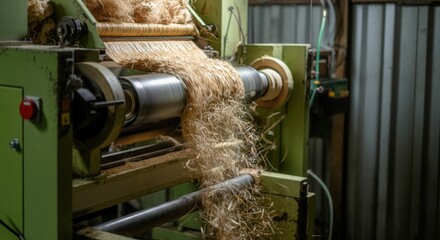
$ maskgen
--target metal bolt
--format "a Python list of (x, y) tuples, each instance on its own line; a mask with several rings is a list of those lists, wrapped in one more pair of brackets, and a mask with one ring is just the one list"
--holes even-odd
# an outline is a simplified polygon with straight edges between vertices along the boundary
[(17, 138), (15, 138), (11, 140), (9, 144), (10, 148), (18, 152), (20, 152), (21, 151), (20, 142)]

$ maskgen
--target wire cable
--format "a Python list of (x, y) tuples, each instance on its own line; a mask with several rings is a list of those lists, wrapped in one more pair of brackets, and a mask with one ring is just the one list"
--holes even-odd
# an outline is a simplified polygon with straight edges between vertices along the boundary
[(227, 39), (229, 32), (232, 16), (232, 10), (229, 8), (230, 13), (229, 16), (228, 22), (225, 35), (224, 38), (224, 43), (222, 57), (224, 58), (226, 53)]
[(23, 240), (24, 240), (24, 237), (20, 232), (16, 231), (13, 229), (2, 220), (0, 218), (0, 224), (4, 227), (10, 232), (18, 238), (18, 239)]
[(323, 6), (323, 13), (320, 31), (319, 34), (317, 46), (315, 69), (315, 80), (311, 82), (311, 88), (312, 94), (309, 103), (309, 109), (312, 105), (317, 91), (317, 87), (319, 84), (319, 74), (320, 66), (319, 62), (320, 60), (320, 56), (321, 44), (326, 21), (327, 13), (327, 8), (326, 10), (324, 3)]
[(235, 8), (237, 11), (237, 13), (233, 12), (234, 8), (230, 8), (230, 10), (234, 16), (234, 17), (236, 20), (238, 25), (242, 40), (244, 44), (247, 44), (246, 34), (245, 36), (242, 25), (240, 12), (237, 6)]
[(332, 238), (333, 226), (333, 202), (331, 194), (329, 190), (325, 184), (317, 175), (313, 173), (313, 171), (309, 169), (308, 171), (307, 169), (307, 174), (311, 177), (318, 182), (318, 183), (323, 189), (328, 200), (329, 210), (329, 225), (328, 240), (331, 240)]
[(328, 9), (327, 14), (327, 28), (325, 38), (324, 36), (322, 47), (329, 49), (331, 52), (330, 71), (330, 76), (334, 76), (336, 67), (336, 54), (334, 44), (336, 31), (335, 30), (337, 20), (336, 17), (337, 14), (335, 8), (334, 4), (332, 0), (326, 0), (327, 8)]

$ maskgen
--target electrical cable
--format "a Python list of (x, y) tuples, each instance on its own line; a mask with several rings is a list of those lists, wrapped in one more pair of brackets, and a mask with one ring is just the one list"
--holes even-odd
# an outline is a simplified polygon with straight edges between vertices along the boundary
[(225, 57), (227, 42), (227, 37), (229, 32), (231, 20), (232, 18), (232, 11), (230, 6), (229, 10), (230, 12), (227, 26), (226, 31), (224, 38), (224, 43), (222, 57)]
[(312, 105), (317, 91), (317, 85), (319, 85), (319, 71), (320, 66), (319, 62), (320, 60), (320, 56), (321, 44), (326, 21), (327, 13), (327, 9), (325, 8), (325, 4), (321, 1), (323, 5), (323, 13), (320, 31), (319, 34), (317, 46), (315, 69), (315, 80), (311, 82), (311, 88), (312, 94), (309, 103), (309, 109)]
[(310, 12), (309, 27), (310, 31), (309, 29), (309, 41), (311, 44), (312, 40), (312, 32), (313, 28), (312, 27), (313, 13), (313, 9), (312, 0), (310, 0)]
[(240, 45), (245, 44), (247, 44), (247, 39), (242, 27), (241, 20), (240, 11), (239, 13), (238, 7), (235, 7), (237, 10), (237, 15), (234, 11), (234, 7), (233, 6), (231, 6), (227, 9), (230, 13), (229, 17), (228, 22), (226, 33), (224, 39), (223, 57), (226, 57), (226, 52), (227, 38), (228, 32), (229, 34), (231, 20), (232, 16), (233, 15), (237, 23), (239, 30), (239, 41), (236, 47), (235, 48), (234, 52), (229, 60), (231, 62), (235, 61), (234, 60), (234, 57), (236, 54)]
[(2, 220), (0, 218), (0, 224), (4, 227), (10, 232), (18, 238), (18, 239), (23, 240), (24, 240), (24, 237), (20, 232), (16, 231), (13, 229)]
[(236, 20), (239, 28), (240, 34), (241, 34), (243, 43), (246, 44), (247, 42), (246, 35), (244, 33), (242, 26), (240, 13), (238, 9), (238, 7), (235, 7), (236, 10), (237, 8), (237, 14), (233, 11), (234, 9), (235, 8), (231, 7), (229, 9), (234, 16), (234, 17)]
[(335, 72), (336, 66), (335, 62), (336, 62), (335, 50), (334, 43), (336, 31), (335, 32), (336, 22), (336, 12), (335, 7), (332, 0), (326, 0), (328, 12), (327, 15), (328, 20), (327, 23), (328, 28), (327, 29), (326, 34), (323, 41), (322, 47), (327, 48), (331, 50), (331, 57), (330, 76), (333, 76)]
[(317, 181), (318, 183), (323, 189), (328, 200), (329, 210), (329, 225), (328, 240), (331, 240), (332, 238), (333, 226), (333, 202), (331, 194), (329, 190), (325, 184), (317, 175), (313, 173), (313, 171), (309, 169), (308, 171), (307, 169), (307, 174)]
[(336, 17), (336, 13), (334, 5), (332, 1), (333, 0), (326, 0), (327, 18), (327, 25), (328, 27), (325, 35), (323, 41), (323, 46), (331, 48), (333, 45), (335, 33)]

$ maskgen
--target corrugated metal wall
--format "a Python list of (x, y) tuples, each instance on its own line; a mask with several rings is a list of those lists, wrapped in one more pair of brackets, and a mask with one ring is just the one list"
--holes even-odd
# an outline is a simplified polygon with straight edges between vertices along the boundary
[[(351, 94), (347, 163), (346, 225), (344, 227), (348, 239), (440, 239), (440, 108), (437, 97), (440, 92), (440, 6), (426, 5), (399, 5), (391, 4), (354, 4), (352, 10), (351, 47), (348, 52), (351, 56), (350, 70)], [(314, 6), (312, 10), (313, 21), (310, 21), (310, 6), (298, 5), (274, 6), (252, 6), (249, 13), (249, 42), (307, 42), (316, 43), (319, 28), (321, 12), (320, 6)], [(320, 158), (325, 159), (325, 152), (320, 141), (311, 141), (311, 150), (319, 154), (310, 153), (312, 165), (325, 175), (324, 164), (320, 165)]]
[(320, 6), (314, 5), (311, 10), (309, 5), (256, 5), (249, 8), (249, 16), (248, 34), (250, 43), (316, 43), (317, 41), (321, 21), (322, 11)]
[(440, 202), (439, 174), (440, 106), (436, 97), (440, 90), (440, 7), (426, 6), (406, 6), (391, 4), (362, 4), (353, 6), (353, 22), (351, 56), (351, 100), (348, 151), (348, 210), (347, 221), (350, 239), (440, 239)]

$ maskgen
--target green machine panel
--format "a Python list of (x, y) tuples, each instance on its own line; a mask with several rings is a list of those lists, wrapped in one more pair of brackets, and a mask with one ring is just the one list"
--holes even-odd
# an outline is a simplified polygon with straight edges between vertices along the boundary
[[(2, 66), (2, 75), (0, 79), (0, 196), (0, 217), (9, 225), (24, 235), (25, 240), (48, 240), (71, 239), (72, 230), (72, 128), (67, 124), (62, 125), (60, 105), (68, 77), (71, 73), (73, 60), (97, 60), (98, 51), (63, 48), (48, 46), (17, 46), (0, 48), (0, 66)], [(22, 99), (33, 97), (40, 99), (40, 105), (38, 110), (40, 118), (32, 120), (22, 120), (19, 111), (19, 106)], [(5, 235), (5, 229), (0, 226), (0, 240), (16, 240), (16, 236)], [(15, 137), (21, 144), (21, 151), (12, 150), (9, 145)]]
[[(1, 112), (0, 121), (0, 160), (1, 164), (0, 173), (0, 219), (13, 229), (23, 233), (23, 172), (22, 139), (22, 120), (19, 114), (18, 108), (22, 98), (22, 89), (18, 88), (6, 87), (0, 86), (0, 108)], [(14, 235), (3, 227), (0, 227), (0, 239), (17, 239)]]
[(308, 51), (311, 45), (305, 44), (250, 44), (241, 46), (238, 53), (238, 59), (240, 64), (248, 65), (261, 56), (271, 56), (279, 59), (286, 63), (292, 73), (294, 82), (294, 87), (289, 100), (286, 105), (279, 109), (259, 109), (259, 113), (262, 120), (269, 126), (273, 125), (280, 120), (282, 121), (272, 129), (276, 138), (272, 139), (275, 147), (268, 156), (274, 169), (279, 172), (297, 176), (306, 176), (307, 162), (307, 150), (309, 126), (309, 113), (307, 87), (307, 79)]
[(220, 1), (204, 0), (194, 1), (194, 6), (202, 19), (204, 19), (206, 24), (215, 24), (219, 29), (216, 37), (210, 37), (209, 42), (210, 45), (219, 52), (222, 57), (229, 57), (235, 54), (238, 42), (245, 42), (247, 37), (246, 28), (247, 30), (248, 6), (248, 0), (224, 0)]
[(6, 41), (23, 40), (27, 35), (27, 20), (28, 22), (27, 13), (27, 0), (15, 0), (11, 1), (7, 1), (7, 4), (2, 4), (0, 8), (0, 22), (5, 23), (0, 25), (0, 41)]

